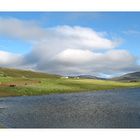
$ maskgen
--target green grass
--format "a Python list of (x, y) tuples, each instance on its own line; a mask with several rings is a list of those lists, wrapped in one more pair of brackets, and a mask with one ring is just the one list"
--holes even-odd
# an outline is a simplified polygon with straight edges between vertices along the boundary
[[(60, 76), (56, 75), (48, 74), (44, 73), (36, 72), (21, 70), (12, 69), (4, 68), (0, 68), (0, 97), (5, 96), (14, 96), (39, 95), (57, 93), (62, 93), (79, 92), (90, 91), (105, 90), (117, 88), (123, 88), (140, 87), (140, 82), (119, 82), (103, 80), (82, 79), (62, 79)], [(14, 87), (11, 87), (9, 86), (13, 84), (17, 86)]]
[[(86, 79), (70, 79), (52, 78), (54, 79), (48, 78), (29, 78), (31, 79), (20, 78), (2, 77), (4, 78), (0, 78), (0, 81), (2, 86), (0, 86), (0, 96), (15, 96), (34, 95), (38, 95), (56, 93), (60, 93), (79, 92), (90, 91), (105, 90), (117, 88), (125, 88), (136, 87), (140, 87), (140, 82), (130, 83), (119, 82), (111, 81)], [(15, 84), (16, 86), (17, 87), (12, 87), (8, 86), (11, 84)]]

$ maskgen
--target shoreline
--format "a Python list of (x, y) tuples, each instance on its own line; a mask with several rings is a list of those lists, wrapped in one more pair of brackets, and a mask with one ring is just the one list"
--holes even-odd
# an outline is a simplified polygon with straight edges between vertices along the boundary
[(5, 98), (10, 98), (14, 97), (12, 98), (17, 97), (28, 97), (41, 96), (56, 95), (71, 94), (84, 94), (93, 92), (93, 94), (97, 92), (104, 91), (104, 92), (109, 91), (123, 90), (132, 89), (140, 89), (140, 87), (122, 87), (118, 88), (106, 89), (94, 90), (80, 91), (65, 92), (59, 92), (61, 93), (58, 92), (54, 93), (56, 92), (52, 93), (48, 93), (36, 94), (29, 95), (31, 94), (27, 95), (20, 95), (6, 96), (0, 96), (0, 99)]

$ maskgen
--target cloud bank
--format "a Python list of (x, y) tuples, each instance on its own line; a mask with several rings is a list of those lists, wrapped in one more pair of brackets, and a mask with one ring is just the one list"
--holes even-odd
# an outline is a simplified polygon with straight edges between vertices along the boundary
[(0, 36), (5, 37), (22, 40), (28, 42), (32, 45), (32, 50), (25, 55), (15, 54), (8, 52), (0, 51), (0, 66), (14, 67), (31, 69), (43, 71), (51, 73), (67, 75), (86, 74), (97, 75), (104, 74), (108, 74), (110, 75), (114, 73), (119, 73), (127, 71), (137, 70), (139, 67), (137, 64), (137, 59), (131, 54), (126, 50), (116, 48), (120, 43), (119, 39), (113, 40), (108, 38), (107, 33), (103, 32), (98, 32), (90, 28), (77, 26), (60, 26), (48, 28), (42, 27), (34, 22), (32, 21), (24, 21), (17, 19), (10, 18), (6, 19), (0, 18)]

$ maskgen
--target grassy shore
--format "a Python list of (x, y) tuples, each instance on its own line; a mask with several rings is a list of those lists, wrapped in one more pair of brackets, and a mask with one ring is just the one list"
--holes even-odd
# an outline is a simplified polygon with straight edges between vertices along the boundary
[[(140, 82), (134, 82), (130, 83), (126, 82), (119, 82), (103, 80), (84, 79), (63, 79), (59, 77), (39, 78), (32, 78), (6, 77), (0, 77), (0, 95), (1, 97), (8, 96), (24, 96), (29, 95), (27, 96), (34, 95), (39, 95), (57, 93), (62, 93), (79, 92), (90, 91), (105, 90), (117, 88), (123, 88), (140, 87)], [(15, 85), (14, 87), (10, 87), (10, 85)]]

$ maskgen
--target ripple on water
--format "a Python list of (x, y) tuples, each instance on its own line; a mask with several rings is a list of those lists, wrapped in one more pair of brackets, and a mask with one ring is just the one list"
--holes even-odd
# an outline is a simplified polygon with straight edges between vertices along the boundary
[(62, 127), (70, 128), (68, 127), (77, 128), (81, 127), (84, 128), (94, 128), (98, 127), (101, 128), (116, 127), (120, 128), (129, 127), (135, 128), (136, 127), (140, 128), (140, 88), (134, 88), (130, 89), (120, 89), (104, 91), (81, 93), (57, 94), (42, 96), (34, 96), (26, 97), (28, 96), (20, 97), (16, 97), (0, 98), (0, 107), (7, 107), (2, 111), (0, 108), (0, 119), (5, 125), (9, 127), (28, 128), (57, 128), (64, 128)]

